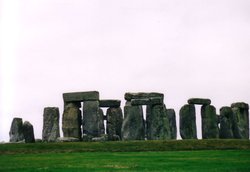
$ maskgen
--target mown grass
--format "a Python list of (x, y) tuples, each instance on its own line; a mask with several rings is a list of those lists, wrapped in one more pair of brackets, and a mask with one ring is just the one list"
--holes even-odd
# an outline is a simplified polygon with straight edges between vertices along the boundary
[(46, 143), (24, 144), (6, 144), (0, 145), (0, 171), (250, 171), (250, 140), (181, 140), (179, 141), (144, 141), (122, 142), (92, 142), (58, 143)]

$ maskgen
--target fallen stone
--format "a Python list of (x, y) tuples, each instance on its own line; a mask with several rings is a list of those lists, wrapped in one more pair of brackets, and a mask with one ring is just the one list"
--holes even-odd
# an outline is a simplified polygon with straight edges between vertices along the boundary
[(125, 140), (144, 140), (145, 138), (145, 128), (143, 116), (143, 111), (142, 106), (131, 106), (131, 102), (127, 102), (125, 106), (124, 107), (124, 118), (122, 126), (122, 139)]
[(108, 139), (106, 135), (104, 135), (100, 137), (96, 137), (92, 138), (92, 141), (97, 142), (101, 142), (109, 140)]
[(180, 115), (180, 134), (183, 140), (184, 139), (197, 139), (196, 122), (195, 106), (193, 105), (184, 105), (180, 110), (179, 117)]
[(55, 142), (58, 137), (60, 137), (59, 126), (59, 109), (56, 107), (46, 107), (45, 109), (44, 107), (43, 118), (43, 128), (42, 137), (43, 141), (48, 142)]
[(59, 137), (59, 139), (58, 137), (56, 141), (59, 142), (78, 142), (81, 140), (79, 138), (69, 137)]
[(219, 134), (218, 119), (216, 114), (216, 110), (214, 106), (210, 105), (203, 105), (201, 108), (202, 127), (202, 138), (205, 139), (214, 139), (219, 138)]
[(102, 107), (120, 107), (121, 101), (119, 100), (100, 100), (99, 102), (99, 106)]
[(169, 120), (167, 115), (166, 110), (164, 105), (151, 105), (153, 106), (148, 105), (146, 111), (146, 118), (147, 136), (147, 140), (165, 140), (170, 139), (171, 136), (170, 135)]
[(166, 110), (169, 120), (170, 136), (171, 139), (177, 139), (177, 134), (176, 119), (175, 110), (173, 109), (166, 109)]
[(80, 141), (81, 139), (81, 128), (82, 120), (81, 111), (78, 103), (65, 103), (63, 115), (62, 122), (62, 126), (63, 136), (68, 138), (69, 137), (78, 138)]
[(160, 93), (151, 92), (153, 93), (138, 92), (140, 93), (125, 93), (125, 100), (130, 101), (132, 100), (130, 99), (146, 99), (156, 97), (161, 97), (162, 99), (164, 98), (164, 94)]
[(234, 122), (235, 122), (233, 126), (233, 130), (234, 138), (241, 139), (249, 139), (249, 111), (247, 107), (241, 108), (244, 106), (233, 106), (232, 110), (234, 114)]
[(210, 105), (211, 104), (211, 100), (209, 99), (196, 98), (192, 98), (188, 100), (188, 104), (192, 104), (205, 105)]
[[(120, 107), (118, 108), (108, 108), (107, 111), (107, 130), (108, 140), (117, 140), (121, 140), (122, 136), (121, 131), (123, 119), (122, 109)], [(117, 139), (117, 135), (120, 138), (118, 139)]]
[(163, 97), (155, 97), (151, 98), (137, 99), (131, 99), (131, 104), (132, 106), (145, 105), (163, 105)]
[(100, 120), (103, 119), (100, 114), (99, 101), (85, 101), (83, 107), (83, 119), (82, 123), (83, 127), (83, 134), (84, 134), (91, 137), (99, 137), (101, 134), (101, 127)]
[(242, 102), (239, 102), (231, 104), (231, 107), (234, 108), (236, 108), (234, 107), (244, 109), (248, 110), (249, 109), (249, 105), (246, 103)]
[(25, 142), (26, 143), (34, 143), (35, 141), (33, 126), (30, 122), (26, 121), (23, 123), (23, 131)]
[(10, 132), (9, 131), (10, 142), (19, 142), (24, 140), (23, 129), (23, 125), (22, 118), (14, 118), (11, 125)]
[(88, 92), (78, 92), (64, 93), (63, 96), (64, 102), (76, 102), (91, 101), (98, 101), (99, 99), (99, 92), (95, 91), (90, 91)]
[(225, 139), (227, 139), (234, 138), (233, 133), (233, 112), (231, 108), (232, 107), (229, 107), (225, 106), (220, 109), (220, 127), (219, 134), (220, 138)]

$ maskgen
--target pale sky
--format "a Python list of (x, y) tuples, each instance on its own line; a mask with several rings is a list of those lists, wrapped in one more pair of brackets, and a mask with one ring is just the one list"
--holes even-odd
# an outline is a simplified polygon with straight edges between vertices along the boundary
[[(0, 141), (8, 141), (11, 122), (14, 117), (21, 117), (25, 121), (29, 121), (33, 124), (36, 138), (42, 138), (43, 108), (49, 106), (58, 106), (62, 117), (63, 105), (62, 93), (67, 92), (98, 90), (102, 99), (121, 99), (124, 106), (124, 92), (153, 91), (165, 93), (165, 101), (167, 108), (174, 108), (177, 115), (177, 125), (179, 121), (179, 109), (192, 97), (210, 98), (218, 113), (221, 106), (229, 106), (232, 102), (243, 101), (250, 104), (250, 0), (244, 0), (104, 0), (0, 0), (0, 118)], [(197, 121), (199, 138), (201, 137), (200, 116), (200, 107), (197, 107)]]

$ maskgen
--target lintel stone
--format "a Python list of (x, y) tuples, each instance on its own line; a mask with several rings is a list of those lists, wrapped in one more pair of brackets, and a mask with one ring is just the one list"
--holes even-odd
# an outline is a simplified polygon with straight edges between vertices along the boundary
[(162, 105), (163, 103), (163, 97), (153, 97), (151, 98), (135, 99), (131, 99), (131, 104), (132, 106), (143, 105)]
[(232, 103), (231, 106), (233, 108), (238, 107), (236, 108), (249, 109), (249, 105), (246, 103), (242, 102), (238, 102), (236, 103)]
[(191, 98), (188, 100), (188, 104), (192, 104), (205, 105), (210, 105), (211, 104), (211, 100), (210, 99), (198, 98)]
[(164, 94), (160, 93), (153, 92), (149, 93), (141, 92), (135, 93), (131, 93), (129, 92), (124, 94), (126, 95), (124, 96), (125, 100), (130, 101), (132, 100), (130, 99), (146, 99), (156, 97), (161, 97), (162, 99), (164, 98)]
[(95, 101), (99, 100), (99, 92), (97, 91), (90, 91), (86, 92), (75, 92), (67, 93), (63, 93), (63, 96), (64, 102), (75, 102), (90, 101)]
[(119, 100), (100, 100), (99, 103), (99, 107), (120, 107), (121, 101)]

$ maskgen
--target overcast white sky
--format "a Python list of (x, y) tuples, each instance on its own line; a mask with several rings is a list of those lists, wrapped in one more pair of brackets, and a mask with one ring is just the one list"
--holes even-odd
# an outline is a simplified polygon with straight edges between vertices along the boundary
[[(68, 92), (98, 90), (102, 99), (120, 99), (124, 102), (124, 93), (128, 91), (132, 92), (143, 91), (155, 91), (164, 93), (167, 108), (174, 108), (178, 115), (180, 107), (185, 104), (188, 98), (195, 97), (211, 98), (212, 104), (216, 106), (218, 113), (220, 107), (239, 101), (250, 102), (250, 0), (244, 0), (108, 0), (19, 0), (0, 0), (0, 83), (0, 140), (8, 141), (8, 134), (13, 117), (20, 117), (31, 122), (34, 126), (36, 138), (41, 138), (43, 116), (43, 108), (47, 106), (58, 106), (62, 115), (63, 109), (62, 92)], [(199, 108), (197, 108), (197, 116), (200, 116)], [(200, 126), (200, 118), (196, 121)]]

